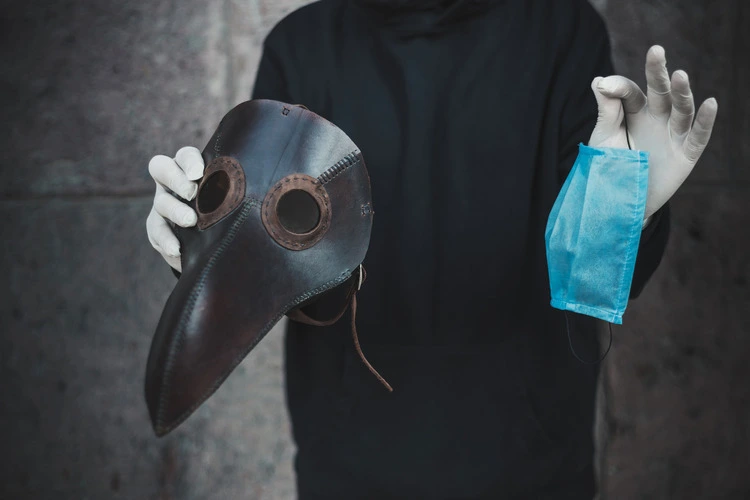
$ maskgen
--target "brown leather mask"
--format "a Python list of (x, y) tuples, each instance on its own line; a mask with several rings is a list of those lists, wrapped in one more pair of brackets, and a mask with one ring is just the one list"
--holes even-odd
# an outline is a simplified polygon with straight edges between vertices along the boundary
[[(328, 321), (312, 320), (298, 309), (335, 287), (348, 287), (347, 302), (352, 304), (352, 322), (355, 344), (361, 356), (353, 323), (356, 309), (355, 294), (365, 277), (361, 265), (368, 247), (373, 216), (369, 178), (362, 155), (350, 138), (333, 124), (302, 107), (269, 100), (255, 100), (239, 104), (224, 117), (202, 154), (207, 167), (191, 206), (199, 214), (196, 228), (175, 228), (181, 245), (182, 273), (166, 304), (151, 345), (146, 374), (146, 399), (155, 432), (159, 436), (167, 434), (196, 410), (286, 313), (294, 320), (320, 325), (332, 324), (345, 312)], [(362, 356), (369, 368), (383, 381)]]

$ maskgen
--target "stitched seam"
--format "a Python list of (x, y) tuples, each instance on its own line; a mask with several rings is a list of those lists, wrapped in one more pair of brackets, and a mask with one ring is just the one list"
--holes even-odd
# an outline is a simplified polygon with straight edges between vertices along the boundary
[(362, 158), (359, 150), (355, 150), (336, 163), (318, 176), (318, 179), (323, 185), (329, 182), (346, 170), (360, 162)]
[(176, 357), (178, 352), (180, 352), (185, 338), (184, 333), (187, 321), (199, 294), (202, 290), (209, 272), (237, 234), (239, 228), (246, 220), (252, 208), (259, 205), (258, 201), (254, 199), (248, 199), (245, 204), (238, 218), (232, 225), (227, 234), (222, 240), (218, 248), (210, 258), (208, 263), (202, 272), (198, 282), (191, 293), (187, 303), (187, 307), (183, 310), (178, 327), (177, 342), (173, 344), (168, 356), (162, 384), (162, 388), (157, 417), (157, 427), (163, 428), (164, 413), (169, 392), (171, 388), (171, 376), (173, 372)]
[[(623, 286), (627, 276), (627, 269), (635, 266), (633, 263), (637, 255), (638, 249), (638, 244), (634, 245), (629, 245), (628, 252), (621, 272), (620, 281), (618, 288), (620, 292), (618, 296), (618, 304), (627, 299), (630, 291), (630, 286), (626, 291)], [(631, 231), (629, 237), (631, 241), (636, 238), (640, 239), (640, 233), (642, 229), (643, 212), (636, 211), (633, 215), (633, 220), (631, 223)], [(637, 194), (637, 199), (640, 206), (641, 198), (644, 196), (642, 190), (640, 189), (642, 172), (641, 165), (643, 160), (639, 155), (638, 162), (638, 170), (636, 180), (638, 189)], [(618, 313), (625, 313), (624, 310), (620, 312), (618, 306)], [(640, 224), (638, 221), (640, 214)]]
[(296, 133), (302, 122), (301, 118), (304, 112), (296, 113), (296, 121), (294, 125), (294, 128), (287, 141), (283, 151), (279, 157), (277, 162), (274, 168), (271, 173), (271, 178), (275, 178), (277, 172), (282, 162), (286, 155), (286, 153), (289, 148)]
[(223, 122), (223, 119), (220, 123), (215, 143), (213, 148), (215, 155), (219, 156), (220, 154), (220, 147), (222, 136), (223, 130), (222, 126)]
[(616, 317), (621, 315), (622, 313), (616, 309), (603, 308), (595, 306), (584, 305), (576, 302), (570, 302), (566, 300), (560, 299), (552, 299), (551, 304), (562, 306), (566, 308), (571, 308), (572, 311), (579, 310), (594, 311), (599, 312), (609, 317)]
[(282, 307), (282, 312), (267, 322), (260, 331), (262, 331), (251, 344), (233, 359), (228, 369), (223, 372), (216, 380), (216, 381), (195, 404), (185, 411), (175, 420), (173, 424), (166, 428), (162, 427), (166, 433), (178, 426), (212, 395), (225, 380), (234, 369), (247, 355), (266, 335), (277, 322), (291, 309), (313, 296), (317, 295), (337, 286), (349, 279), (353, 270), (341, 274), (339, 277), (324, 284), (294, 299)]
[[(238, 197), (240, 189), (243, 195), (239, 197), (240, 204), (245, 193), (245, 179), (244, 172), (238, 164), (237, 160), (231, 157), (218, 157), (217, 160), (220, 165), (235, 172), (241, 172), (242, 183), (233, 181), (231, 192), (226, 195), (230, 202)], [(199, 229), (203, 230), (215, 224), (221, 220), (234, 210), (239, 203), (235, 204), (232, 208), (232, 203), (227, 203), (225, 199), (218, 209), (208, 213), (198, 213), (204, 217), (204, 221), (199, 221), (198, 225)], [(211, 175), (222, 170), (218, 168), (209, 175)], [(197, 199), (196, 201), (196, 208), (198, 208)]]

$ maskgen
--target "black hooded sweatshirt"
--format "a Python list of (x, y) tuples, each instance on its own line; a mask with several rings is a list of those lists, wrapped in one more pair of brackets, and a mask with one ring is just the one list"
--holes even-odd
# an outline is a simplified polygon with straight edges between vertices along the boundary
[[(375, 214), (371, 244), (364, 263), (369, 276), (358, 297), (357, 327), (364, 354), (395, 389), (389, 394), (354, 354), (348, 317), (325, 329), (290, 322), (285, 343), (287, 398), (298, 453), (295, 462), (301, 498), (433, 499), (538, 498), (545, 491), (560, 492), (543, 498), (580, 498), (569, 488), (560, 486), (568, 477), (583, 478), (584, 491), (593, 491), (592, 438), (597, 367), (582, 364), (570, 353), (563, 312), (551, 308), (544, 240), (545, 220), (576, 157), (578, 143), (587, 143), (596, 121), (597, 105), (589, 85), (594, 77), (614, 74), (604, 21), (585, 0), (409, 1), (322, 0), (290, 13), (267, 35), (252, 97), (302, 104), (341, 127), (361, 149), (370, 174)], [(658, 212), (642, 235), (630, 297), (636, 298), (659, 263), (669, 234), (667, 206)], [(598, 358), (598, 320), (571, 314), (571, 338), (580, 357)]]

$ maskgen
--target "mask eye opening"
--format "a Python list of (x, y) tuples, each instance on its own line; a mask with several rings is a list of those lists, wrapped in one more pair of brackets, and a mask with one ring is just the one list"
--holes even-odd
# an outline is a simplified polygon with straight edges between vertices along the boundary
[(311, 232), (319, 225), (321, 218), (321, 209), (314, 197), (304, 189), (294, 189), (286, 192), (279, 198), (276, 206), (276, 210), (279, 222), (284, 229), (294, 234), (307, 234)]
[(203, 230), (217, 223), (229, 214), (242, 203), (245, 193), (245, 178), (243, 169), (239, 162), (234, 158), (226, 156), (222, 156), (213, 159), (206, 167), (203, 179), (199, 182), (198, 192), (195, 198), (195, 209), (198, 215), (197, 229)]
[(263, 223), (270, 237), (283, 247), (292, 250), (298, 251), (310, 248), (322, 239), (330, 226), (331, 220), (331, 201), (325, 188), (317, 179), (305, 174), (291, 174), (279, 180), (267, 193), (262, 204), (261, 215)]
[(197, 198), (197, 205), (198, 211), (204, 214), (208, 214), (217, 210), (222, 204), (226, 198), (230, 188), (230, 180), (228, 174), (222, 170), (218, 170), (210, 174), (201, 185)]

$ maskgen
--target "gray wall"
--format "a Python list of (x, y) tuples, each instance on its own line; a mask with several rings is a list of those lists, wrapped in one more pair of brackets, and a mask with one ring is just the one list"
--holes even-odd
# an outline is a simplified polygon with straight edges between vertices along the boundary
[(609, 1), (594, 1), (607, 20), (611, 32), (616, 68), (645, 86), (642, 55), (653, 42), (665, 46), (669, 68), (688, 71), (697, 103), (714, 95), (719, 103), (719, 114), (712, 141), (690, 178), (673, 199), (672, 235), (663, 261), (642, 296), (629, 307), (624, 326), (615, 330), (615, 344), (605, 364), (604, 386), (606, 397), (601, 406), (602, 481), (608, 498), (671, 499), (750, 499), (750, 292), (748, 281), (750, 277), (750, 92), (750, 4), (742, 0), (694, 1)]
[[(116, 2), (5, 2), (0, 26), (2, 175), (0, 186), (0, 239), (2, 246), (0, 281), (0, 441), (4, 449), (0, 471), (0, 498), (285, 499), (294, 497), (293, 450), (283, 401), (280, 332), (268, 336), (204, 407), (168, 437), (156, 440), (151, 431), (142, 394), (144, 366), (154, 326), (175, 279), (145, 238), (145, 220), (154, 190), (146, 165), (155, 153), (172, 154), (183, 144), (203, 145), (224, 111), (249, 96), (263, 36), (287, 12), (306, 2), (259, 0)], [(624, 327), (615, 328), (615, 344), (604, 364), (598, 433), (603, 498), (750, 498), (750, 321), (748, 245), (750, 178), (750, 94), (746, 91), (750, 75), (750, 10), (742, 0), (680, 2), (592, 0), (609, 22), (618, 71), (643, 84), (643, 57), (651, 43), (664, 44), (671, 70), (682, 68), (690, 74), (697, 100), (716, 95), (721, 109), (713, 141), (687, 184), (674, 199), (673, 234), (663, 263), (641, 298), (629, 307)]]

